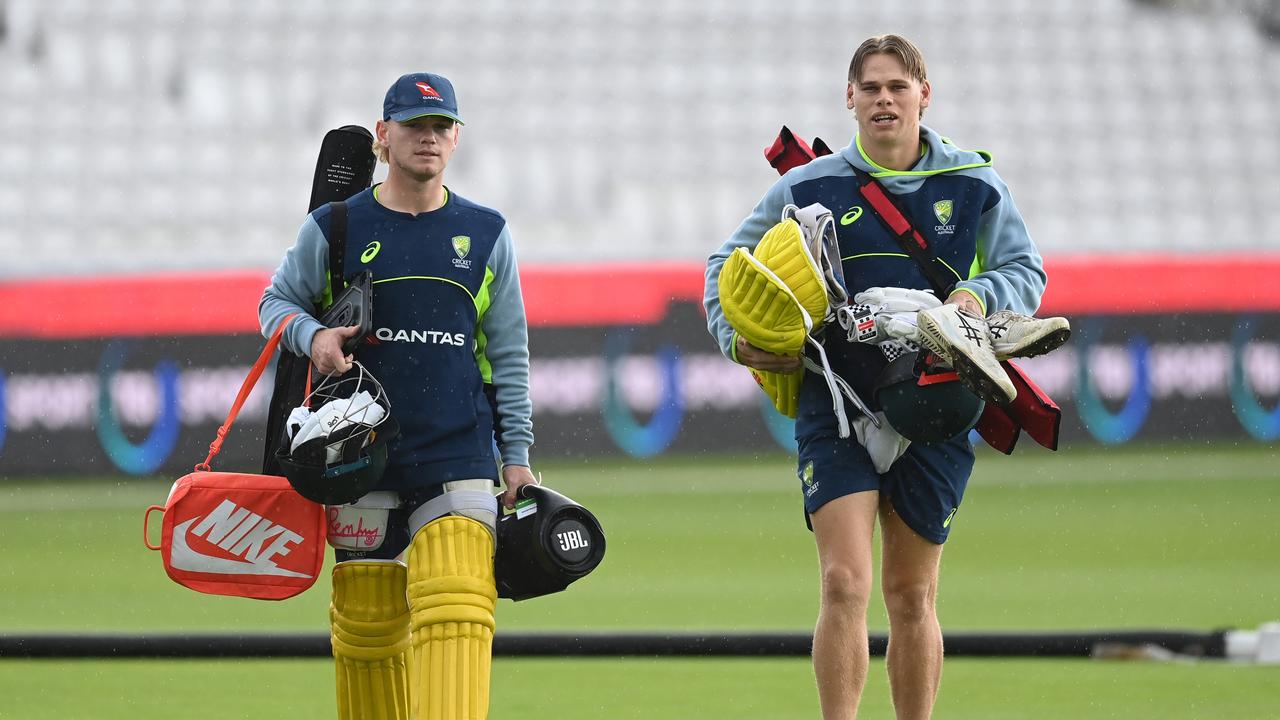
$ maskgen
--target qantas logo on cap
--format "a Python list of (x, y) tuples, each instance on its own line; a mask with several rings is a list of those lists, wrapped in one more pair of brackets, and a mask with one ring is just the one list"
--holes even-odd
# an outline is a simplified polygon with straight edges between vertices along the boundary
[(415, 84), (418, 88), (424, 97), (439, 99), (442, 99), (438, 92), (426, 82), (416, 82)]
[[(198, 516), (175, 526), (169, 562), (175, 569), (215, 574), (257, 575), (308, 578), (312, 575), (284, 569), (276, 565), (275, 558), (287, 556), (296, 545), (304, 540), (302, 536), (269, 519), (237, 506), (230, 499), (224, 499), (221, 504), (202, 518)], [(192, 548), (188, 541), (188, 535), (220, 549), (232, 557), (221, 557), (200, 552)]]

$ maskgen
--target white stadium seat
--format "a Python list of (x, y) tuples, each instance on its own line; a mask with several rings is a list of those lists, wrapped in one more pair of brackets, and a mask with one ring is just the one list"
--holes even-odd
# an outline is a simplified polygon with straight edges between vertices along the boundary
[(1277, 190), (1280, 144), (1273, 129), (1274, 98), (1280, 95), (1280, 45), (1267, 39), (1234, 2), (1138, 3), (1131, 0), (877, 4), (798, 1), (550, 0), (522, 3), (479, 0), (351, 2), (6, 0), (0, 48), (0, 278), (146, 270), (274, 267), (302, 220), (318, 143), (327, 129), (351, 122), (373, 127), (386, 86), (401, 72), (431, 69), (454, 79), (468, 125), (448, 181), (455, 189), (509, 217), (524, 262), (702, 259), (732, 230), (776, 177), (760, 154), (782, 125), (840, 148), (854, 129), (843, 103), (845, 69), (857, 41), (876, 32), (901, 32), (920, 44), (929, 60), (936, 101), (925, 118), (962, 146), (991, 151), (1045, 255), (1121, 251), (1225, 252), (1264, 249)]

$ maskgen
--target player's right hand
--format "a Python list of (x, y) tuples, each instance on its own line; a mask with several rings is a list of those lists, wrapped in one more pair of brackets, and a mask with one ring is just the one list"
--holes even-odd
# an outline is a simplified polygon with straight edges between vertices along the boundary
[(736, 339), (736, 356), (739, 363), (757, 370), (788, 374), (800, 371), (802, 367), (802, 359), (797, 356), (785, 356), (772, 353), (761, 349), (751, 344), (741, 336)]
[(358, 325), (322, 329), (315, 334), (311, 346), (311, 356), (312, 362), (317, 371), (323, 375), (341, 374), (351, 369), (353, 357), (343, 353), (342, 346), (346, 340), (356, 335), (360, 329)]

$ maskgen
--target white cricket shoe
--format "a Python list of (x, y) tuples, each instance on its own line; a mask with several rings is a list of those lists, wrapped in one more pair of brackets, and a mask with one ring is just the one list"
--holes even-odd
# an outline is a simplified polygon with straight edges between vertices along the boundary
[(976, 395), (986, 401), (1004, 404), (1016, 399), (1017, 391), (993, 353), (986, 319), (962, 310), (954, 304), (945, 304), (936, 308), (919, 311), (917, 318), (922, 344), (952, 366), (959, 376), (960, 381)]
[(1070, 336), (1069, 321), (1063, 317), (1037, 318), (1008, 310), (1002, 310), (986, 317), (993, 354), (1001, 361), (1011, 358), (1029, 358), (1049, 353), (1064, 344)]

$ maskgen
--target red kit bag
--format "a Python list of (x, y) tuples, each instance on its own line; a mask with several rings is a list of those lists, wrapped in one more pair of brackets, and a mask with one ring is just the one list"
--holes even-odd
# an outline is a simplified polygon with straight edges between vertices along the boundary
[[(160, 550), (167, 576), (179, 584), (204, 593), (280, 601), (309, 589), (319, 576), (325, 556), (326, 540), (325, 507), (300, 496), (285, 477), (212, 471), (209, 464), (220, 449), (227, 432), (274, 351), (289, 317), (282, 322), (246, 379), (204, 462), (174, 484), (164, 505), (149, 507), (144, 515), (144, 542), (149, 549)], [(164, 514), (160, 545), (152, 545), (146, 533), (148, 517), (155, 510)]]
[(164, 507), (152, 506), (147, 513), (160, 509), (164, 514), (160, 546), (147, 546), (160, 550), (167, 575), (177, 583), (204, 593), (273, 600), (289, 598), (309, 588), (318, 577), (325, 557), (325, 520), (323, 506), (300, 497), (284, 477), (207, 471), (196, 471), (177, 480)]

